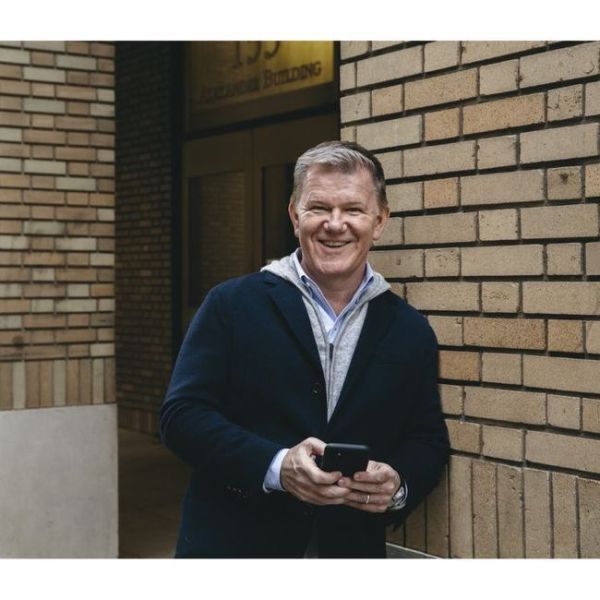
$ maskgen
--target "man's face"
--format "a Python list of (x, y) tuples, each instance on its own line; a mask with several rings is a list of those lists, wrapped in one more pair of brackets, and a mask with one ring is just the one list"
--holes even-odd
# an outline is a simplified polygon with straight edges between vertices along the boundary
[(290, 203), (289, 212), (295, 234), (299, 239), (303, 257), (302, 264), (308, 275), (319, 284), (331, 283), (358, 285), (363, 275), (367, 256), (373, 242), (380, 237), (389, 213), (388, 209), (381, 209), (377, 201), (374, 182), (369, 172), (362, 167), (353, 173), (345, 173), (316, 166), (308, 170), (302, 188), (302, 194), (296, 203)]

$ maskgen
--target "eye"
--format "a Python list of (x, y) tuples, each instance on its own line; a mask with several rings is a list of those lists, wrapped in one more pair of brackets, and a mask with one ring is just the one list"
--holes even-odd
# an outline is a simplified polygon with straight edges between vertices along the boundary
[(352, 207), (347, 210), (347, 212), (351, 215), (358, 215), (363, 213), (363, 210), (360, 208), (356, 207)]

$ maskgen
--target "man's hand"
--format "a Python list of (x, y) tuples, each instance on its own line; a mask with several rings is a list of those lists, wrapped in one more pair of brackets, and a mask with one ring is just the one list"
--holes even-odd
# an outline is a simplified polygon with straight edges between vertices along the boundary
[(318, 468), (313, 456), (321, 456), (324, 452), (326, 443), (318, 439), (312, 437), (304, 440), (299, 444), (291, 448), (283, 459), (280, 474), (281, 483), (286, 490), (301, 500), (316, 505), (343, 504), (346, 498), (352, 492), (348, 489), (336, 485), (342, 476), (340, 472), (325, 472)]
[(345, 499), (344, 504), (366, 512), (377, 513), (382, 513), (386, 511), (390, 504), (393, 496), (399, 488), (401, 481), (399, 474), (388, 464), (374, 461), (369, 461), (366, 471), (356, 472), (352, 478), (342, 478), (337, 485), (352, 492)]

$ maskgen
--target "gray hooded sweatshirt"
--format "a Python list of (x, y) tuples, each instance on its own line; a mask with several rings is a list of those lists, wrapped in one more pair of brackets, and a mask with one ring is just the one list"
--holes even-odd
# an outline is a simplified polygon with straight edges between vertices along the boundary
[(319, 354), (326, 385), (327, 407), (327, 418), (330, 419), (336, 405), (365, 320), (369, 301), (387, 291), (391, 287), (381, 274), (373, 272), (374, 278), (372, 282), (359, 297), (352, 300), (354, 304), (349, 310), (342, 323), (334, 341), (330, 343), (317, 303), (313, 298), (306, 285), (301, 279), (290, 255), (269, 264), (261, 269), (275, 274), (292, 283), (299, 289), (307, 311)]

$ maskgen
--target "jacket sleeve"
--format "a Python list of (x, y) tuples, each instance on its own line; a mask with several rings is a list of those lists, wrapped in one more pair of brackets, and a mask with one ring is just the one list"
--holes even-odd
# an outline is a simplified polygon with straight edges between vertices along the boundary
[(228, 374), (231, 348), (230, 322), (222, 288), (218, 286), (209, 293), (191, 323), (179, 353), (165, 399), (160, 411), (160, 431), (162, 440), (168, 448), (207, 479), (208, 484), (235, 489), (246, 495), (264, 495), (262, 486), (265, 475), (272, 459), (282, 446), (244, 429), (226, 418), (225, 413)]
[(391, 456), (389, 463), (407, 483), (408, 493), (407, 503), (402, 509), (385, 513), (384, 518), (387, 524), (393, 523), (398, 527), (413, 509), (430, 493), (438, 482), (448, 461), (450, 448), (447, 429), (441, 408), (438, 387), (438, 357), (437, 344), (434, 334), (430, 330), (431, 340), (426, 351), (420, 383), (417, 387), (417, 396), (414, 402), (409, 424), (403, 442), (396, 453)]

